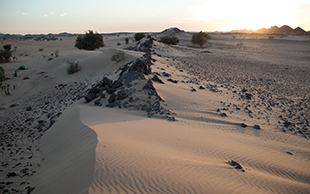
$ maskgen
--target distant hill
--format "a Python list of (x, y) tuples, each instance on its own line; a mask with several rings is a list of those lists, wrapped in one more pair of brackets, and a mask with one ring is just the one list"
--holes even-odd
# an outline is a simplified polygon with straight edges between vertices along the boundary
[(287, 25), (283, 25), (283, 26), (279, 28), (278, 26), (273, 26), (267, 29), (266, 28), (262, 28), (258, 30), (255, 31), (243, 29), (244, 30), (234, 30), (230, 32), (237, 33), (252, 33), (269, 34), (273, 34), (290, 35), (306, 35), (310, 33), (308, 32), (307, 32), (300, 27), (293, 29), (289, 26)]
[(159, 35), (168, 36), (174, 36), (180, 33), (184, 33), (186, 31), (182, 30), (178, 29), (180, 28), (173, 27), (171, 28), (166, 29), (159, 33)]
[(24, 35), (18, 34), (8, 34), (0, 33), (0, 37), (12, 37), (10, 38), (15, 37), (30, 36), (70, 36), (75, 35), (70, 33), (64, 32), (61, 33), (57, 34), (50, 33), (48, 34), (28, 34)]

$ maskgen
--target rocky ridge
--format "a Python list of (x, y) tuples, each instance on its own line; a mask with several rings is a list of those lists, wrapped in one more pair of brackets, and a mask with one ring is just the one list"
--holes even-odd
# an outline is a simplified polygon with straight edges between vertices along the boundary
[(84, 97), (86, 103), (94, 102), (96, 106), (104, 106), (112, 108), (116, 107), (121, 108), (126, 108), (130, 110), (139, 110), (146, 111), (149, 117), (155, 115), (159, 115), (171, 121), (175, 121), (175, 119), (172, 112), (164, 107), (160, 104), (165, 101), (158, 94), (153, 84), (153, 81), (157, 81), (160, 83), (164, 83), (156, 76), (158, 75), (152, 73), (152, 69), (151, 67), (155, 61), (152, 57), (151, 52), (151, 47), (152, 49), (154, 38), (153, 40), (150, 36), (143, 41), (139, 41), (135, 46), (127, 49), (143, 52), (146, 52), (142, 57), (128, 63), (119, 68), (116, 73), (119, 73), (119, 78), (113, 81), (107, 77), (103, 77), (103, 79), (92, 87)]

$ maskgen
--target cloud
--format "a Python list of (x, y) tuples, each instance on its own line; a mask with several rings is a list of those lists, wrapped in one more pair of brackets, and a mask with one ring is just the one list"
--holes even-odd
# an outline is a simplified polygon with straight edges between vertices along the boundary
[(27, 15), (27, 14), (23, 12), (22, 15)]
[(66, 13), (64, 13), (59, 16), (62, 17), (66, 15)]
[(51, 15), (54, 15), (54, 12), (50, 12)]
[(48, 14), (44, 14), (44, 17), (48, 17)]

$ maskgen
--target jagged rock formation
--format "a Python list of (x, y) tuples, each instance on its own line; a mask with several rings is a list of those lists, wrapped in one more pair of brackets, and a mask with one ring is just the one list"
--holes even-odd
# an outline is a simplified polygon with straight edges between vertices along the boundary
[(161, 104), (163, 100), (157, 92), (151, 79), (155, 76), (151, 76), (152, 78), (147, 78), (147, 76), (152, 75), (152, 67), (154, 60), (151, 55), (151, 50), (154, 40), (149, 36), (148, 38), (138, 42), (134, 47), (130, 48), (132, 50), (146, 52), (142, 57), (128, 63), (118, 69), (116, 73), (120, 73), (118, 79), (114, 81), (106, 77), (105, 77), (98, 83), (93, 86), (84, 97), (86, 103), (93, 102), (98, 106), (104, 106), (112, 108), (115, 107), (146, 111), (150, 117), (156, 114), (161, 115), (169, 120), (173, 121), (176, 119), (171, 116), (171, 112), (167, 109), (163, 108)]

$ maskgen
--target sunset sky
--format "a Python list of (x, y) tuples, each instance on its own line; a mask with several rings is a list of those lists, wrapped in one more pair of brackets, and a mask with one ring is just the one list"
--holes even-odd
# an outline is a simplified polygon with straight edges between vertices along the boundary
[(184, 30), (191, 31), (229, 31), (235, 29), (251, 29), (256, 30), (263, 27), (268, 28), (275, 25), (280, 27), (285, 24), (295, 28), (299, 26), (305, 30), (310, 32), (310, 0), (261, 0), (257, 1), (243, 0), (158, 0), (46, 0), (0, 0), (0, 33), (22, 34), (71, 32), (69, 33), (84, 33), (86, 30), (91, 29), (101, 33), (128, 31), (126, 32), (151, 31), (158, 32), (170, 27), (177, 27)]

